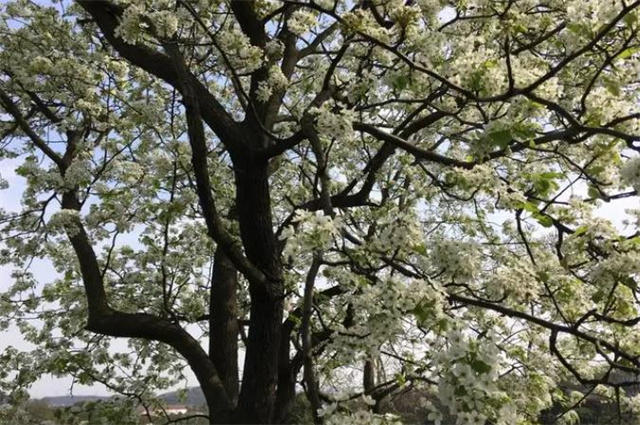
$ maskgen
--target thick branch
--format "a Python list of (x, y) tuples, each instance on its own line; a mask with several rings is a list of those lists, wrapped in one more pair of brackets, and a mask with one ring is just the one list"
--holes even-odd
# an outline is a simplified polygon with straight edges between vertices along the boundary
[[(88, 303), (88, 330), (108, 336), (140, 338), (162, 342), (171, 346), (183, 356), (193, 370), (208, 400), (219, 400), (220, 412), (211, 412), (213, 414), (226, 412), (231, 409), (231, 404), (215, 369), (213, 365), (209, 360), (206, 353), (195, 339), (177, 324), (153, 315), (138, 313), (133, 314), (121, 312), (113, 309), (109, 306), (96, 256), (79, 217), (75, 218), (72, 229), (67, 232), (79, 262)], [(63, 195), (62, 208), (80, 211), (80, 205), (75, 195), (71, 192), (67, 192)]]
[(242, 30), (249, 38), (252, 45), (262, 47), (266, 44), (266, 39), (267, 39), (263, 24), (256, 14), (254, 8), (254, 0), (231, 0), (231, 8)]
[(50, 148), (46, 142), (34, 131), (20, 111), (18, 107), (11, 99), (6, 92), (0, 89), (0, 103), (7, 113), (13, 117), (19, 127), (40, 150), (60, 168), (64, 168), (64, 162), (61, 156)]
[[(116, 50), (119, 54), (133, 64), (168, 83), (181, 92), (181, 85), (172, 59), (168, 56), (144, 46), (129, 44), (115, 35), (115, 31), (119, 24), (119, 20), (122, 14), (122, 8), (108, 1), (102, 0), (78, 0), (78, 2), (94, 19), (107, 40)], [(237, 124), (226, 110), (199, 80), (189, 72), (186, 77), (189, 82), (189, 86), (193, 87), (203, 118), (207, 124), (230, 150), (242, 151), (241, 139), (236, 138)]]
[(311, 330), (311, 320), (313, 301), (313, 295), (315, 282), (321, 263), (320, 253), (316, 253), (306, 277), (304, 292), (301, 329), (303, 360), (304, 368), (304, 379), (306, 386), (306, 391), (307, 397), (310, 403), (315, 424), (322, 424), (322, 419), (318, 414), (321, 404), (318, 381), (315, 373), (313, 360)]
[(187, 121), (188, 136), (192, 151), (192, 161), (196, 182), (196, 188), (202, 210), (210, 237), (219, 244), (237, 268), (242, 273), (249, 279), (255, 282), (265, 282), (265, 275), (245, 257), (235, 239), (226, 231), (218, 214), (212, 192), (208, 171), (207, 158), (208, 154), (199, 100), (194, 84), (187, 71), (182, 56), (174, 43), (164, 45), (173, 58), (173, 66), (176, 70), (177, 78), (176, 83), (183, 96)]
[(238, 371), (238, 338), (239, 328), (236, 295), (238, 280), (236, 269), (231, 261), (227, 258), (222, 249), (218, 248), (215, 253), (210, 293), (209, 342), (209, 355), (219, 373), (229, 397), (234, 403), (237, 399), (239, 390)]

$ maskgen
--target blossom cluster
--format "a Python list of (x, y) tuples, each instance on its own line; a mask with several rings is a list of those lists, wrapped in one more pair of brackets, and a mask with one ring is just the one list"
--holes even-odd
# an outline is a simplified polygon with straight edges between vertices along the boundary
[[(497, 386), (500, 367), (500, 358), (498, 350), (494, 342), (490, 340), (474, 340), (460, 331), (453, 331), (448, 336), (449, 347), (437, 357), (438, 365), (441, 372), (441, 379), (438, 386), (438, 399), (456, 419), (456, 424), (465, 425), (480, 425), (489, 420), (499, 424), (507, 424), (516, 423), (517, 419), (516, 411), (507, 394)], [(437, 423), (441, 423), (442, 416), (435, 408), (430, 416)]]
[(281, 234), (281, 239), (286, 241), (286, 245), (283, 252), (285, 256), (295, 256), (301, 253), (308, 253), (320, 249), (326, 249), (340, 233), (340, 225), (341, 221), (339, 217), (333, 217), (326, 215), (321, 211), (312, 212), (301, 210), (296, 212), (295, 225), (288, 226)]

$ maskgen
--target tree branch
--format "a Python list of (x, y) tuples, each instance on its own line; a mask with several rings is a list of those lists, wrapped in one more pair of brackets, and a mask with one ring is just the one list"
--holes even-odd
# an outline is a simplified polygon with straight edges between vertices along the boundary
[(48, 145), (31, 127), (20, 111), (18, 107), (11, 99), (7, 93), (0, 89), (0, 103), (5, 111), (13, 117), (19, 127), (40, 150), (62, 170), (65, 167), (63, 159), (60, 155), (51, 149)]
[(355, 130), (362, 131), (369, 134), (382, 141), (388, 142), (394, 146), (402, 149), (413, 155), (418, 159), (437, 163), (448, 166), (453, 166), (468, 169), (472, 169), (475, 163), (462, 161), (444, 156), (431, 151), (424, 150), (393, 134), (385, 132), (372, 125), (364, 123), (354, 123), (353, 127)]
[(202, 210), (210, 237), (220, 245), (230, 259), (238, 269), (242, 273), (249, 279), (255, 282), (266, 282), (265, 275), (245, 257), (239, 245), (230, 233), (226, 231), (219, 216), (212, 193), (211, 183), (209, 178), (207, 160), (208, 153), (198, 96), (184, 64), (184, 60), (175, 42), (165, 44), (165, 48), (173, 59), (173, 66), (176, 70), (177, 78), (176, 83), (183, 96), (187, 121), (187, 132), (192, 151), (192, 161), (196, 182), (196, 188)]
[[(144, 46), (129, 44), (114, 34), (124, 9), (106, 0), (78, 0), (79, 4), (93, 17), (106, 39), (120, 55), (136, 66), (161, 79), (180, 91), (176, 69), (170, 57)], [(202, 113), (202, 118), (227, 147), (235, 152), (243, 152), (244, 147), (241, 138), (237, 137), (238, 125), (227, 111), (200, 81), (193, 74), (188, 73), (186, 77), (190, 85), (194, 88), (199, 106)]]

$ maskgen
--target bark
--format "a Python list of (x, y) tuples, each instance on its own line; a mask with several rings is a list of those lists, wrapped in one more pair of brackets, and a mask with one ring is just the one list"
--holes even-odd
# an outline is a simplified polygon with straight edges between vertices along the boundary
[(289, 419), (289, 413), (295, 399), (295, 392), (298, 374), (302, 366), (303, 362), (302, 352), (298, 352), (290, 361), (290, 340), (294, 325), (294, 321), (288, 320), (283, 324), (279, 354), (278, 375), (278, 380), (273, 422), (280, 424), (286, 423)]
[(319, 386), (314, 367), (312, 348), (311, 325), (311, 319), (313, 303), (313, 293), (315, 280), (321, 264), (321, 258), (319, 253), (316, 253), (310, 269), (307, 274), (305, 285), (303, 303), (303, 311), (301, 327), (302, 348), (304, 361), (304, 369), (303, 371), (306, 393), (311, 406), (314, 423), (318, 425), (322, 423), (322, 419), (318, 413), (321, 406), (319, 391)]
[[(228, 421), (231, 404), (216, 370), (206, 353), (195, 339), (178, 324), (159, 317), (143, 313), (127, 313), (116, 310), (109, 306), (97, 258), (81, 221), (77, 219), (74, 224), (74, 229), (67, 232), (79, 262), (88, 303), (88, 321), (86, 329), (104, 335), (119, 337), (140, 338), (162, 342), (172, 347), (185, 358), (196, 376), (210, 407), (210, 414), (222, 421)], [(80, 211), (80, 204), (74, 192), (66, 192), (63, 196), (62, 204), (63, 208)]]
[(363, 378), (363, 387), (366, 394), (368, 394), (372, 392), (375, 386), (375, 375), (374, 364), (371, 359), (367, 359), (364, 363)]
[(210, 325), (209, 348), (209, 357), (215, 366), (232, 403), (236, 404), (239, 390), (238, 373), (238, 317), (236, 295), (238, 281), (237, 272), (233, 264), (220, 248), (217, 248), (214, 258), (212, 281), (210, 296), (210, 312), (209, 319)]
[[(290, 411), (296, 396), (295, 392), (298, 375), (304, 363), (304, 355), (303, 350), (297, 351), (293, 358), (289, 359), (290, 353), (291, 338), (297, 319), (304, 314), (302, 306), (289, 313), (288, 319), (282, 324), (282, 330), (278, 370), (278, 382), (275, 406), (275, 415), (273, 419), (273, 423), (288, 423)], [(312, 344), (312, 348), (317, 347), (331, 336), (331, 332), (323, 331), (321, 332), (311, 333)], [(330, 298), (342, 294), (344, 291), (343, 286), (337, 285), (323, 290), (318, 294), (325, 298)], [(348, 326), (352, 325), (345, 322)]]
[(272, 224), (271, 205), (268, 180), (268, 162), (265, 158), (248, 155), (248, 158), (234, 158), (236, 185), (236, 203), (241, 236), (248, 260), (259, 268), (266, 277), (265, 281), (256, 281), (249, 278), (249, 290), (251, 299), (250, 316), (250, 327), (248, 336), (242, 386), (239, 397), (237, 412), (237, 420), (242, 423), (268, 423), (272, 421), (276, 390), (281, 330), (283, 314), (283, 303), (284, 291), (281, 266)]
[(376, 387), (375, 372), (375, 365), (374, 358), (370, 358), (364, 361), (363, 376), (363, 387), (365, 394), (369, 395), (373, 395), (376, 402), (372, 409), (373, 413), (379, 413), (380, 409), (381, 397), (376, 397), (373, 393)]

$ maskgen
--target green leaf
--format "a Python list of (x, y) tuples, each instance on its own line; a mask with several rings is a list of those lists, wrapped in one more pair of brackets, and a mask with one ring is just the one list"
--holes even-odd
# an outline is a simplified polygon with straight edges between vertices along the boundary
[(640, 51), (640, 48), (638, 47), (630, 47), (621, 52), (618, 56), (618, 58), (622, 59), (626, 59), (630, 57), (634, 54)]
[(589, 35), (591, 32), (589, 28), (584, 24), (575, 23), (571, 23), (567, 25), (567, 29), (577, 35)]
[(620, 282), (625, 286), (629, 288), (635, 292), (638, 288), (638, 284), (632, 277), (628, 276), (622, 276), (624, 277), (620, 278)]
[(535, 205), (530, 202), (526, 202), (522, 204), (522, 208), (526, 211), (536, 214), (538, 213), (538, 209)]
[(509, 143), (513, 138), (510, 130), (506, 129), (506, 130), (495, 131), (488, 134), (489, 141), (494, 145), (498, 146), (502, 149), (506, 148)]
[(462, 386), (457, 386), (454, 392), (455, 395), (461, 397), (467, 394), (467, 390)]
[(429, 317), (431, 312), (430, 310), (431, 310), (427, 303), (423, 302), (420, 302), (411, 312), (416, 318), (417, 322), (421, 325), (425, 322), (426, 322)]
[(531, 140), (536, 134), (536, 125), (529, 123), (519, 123), (513, 126), (513, 137), (524, 140)]
[(539, 176), (546, 179), (552, 179), (559, 178), (563, 177), (563, 174), (559, 172), (543, 172), (545, 173), (540, 173)]
[(470, 366), (471, 366), (473, 370), (480, 374), (485, 374), (491, 371), (491, 369), (492, 369), (490, 365), (480, 360), (476, 359), (471, 362)]
[(447, 331), (449, 327), (449, 320), (446, 319), (446, 318), (442, 318), (444, 319), (441, 319), (437, 322), (436, 327), (439, 331)]
[(579, 236), (583, 234), (588, 230), (588, 226), (584, 225), (579, 227), (578, 227), (575, 231), (573, 235), (575, 236)]
[(552, 172), (547, 172), (541, 173), (532, 174), (531, 177), (534, 187), (539, 194), (543, 196), (547, 196), (551, 192), (555, 190), (559, 187), (555, 180), (557, 177), (562, 177), (562, 173)]
[(470, 87), (474, 90), (479, 91), (483, 89), (484, 87), (483, 80), (484, 74), (484, 70), (480, 70), (473, 72), (471, 75), (470, 83)]
[(609, 92), (615, 96), (620, 96), (621, 92), (620, 84), (617, 82), (613, 80), (609, 79), (604, 79), (603, 83), (605, 87)]
[(402, 90), (406, 88), (409, 82), (409, 80), (408, 76), (404, 75), (397, 75), (392, 81), (392, 87), (397, 90)]
[(626, 26), (634, 26), (634, 25), (637, 20), (637, 13), (633, 12), (630, 12), (623, 17), (623, 21), (628, 25)]
[(486, 60), (482, 65), (484, 68), (489, 69), (495, 68), (498, 64), (498, 62), (494, 59), (488, 59), (490, 60)]
[(553, 221), (551, 217), (538, 213), (533, 215), (536, 220), (544, 227), (549, 227), (553, 226)]
[(591, 185), (588, 188), (588, 193), (589, 197), (594, 199), (598, 199), (601, 197), (600, 192), (595, 186)]
[(517, 33), (526, 33), (528, 30), (529, 29), (525, 26), (521, 24), (515, 24), (513, 27), (513, 31)]

